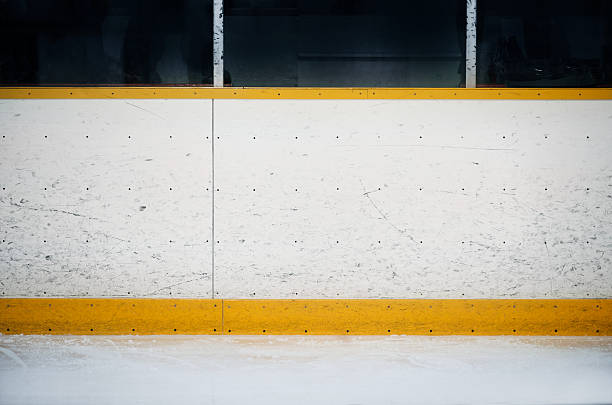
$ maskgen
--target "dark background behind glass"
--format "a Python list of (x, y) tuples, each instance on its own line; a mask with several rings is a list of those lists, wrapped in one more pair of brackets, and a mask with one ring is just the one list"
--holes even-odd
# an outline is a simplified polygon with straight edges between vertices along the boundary
[(571, 87), (612, 86), (612, 1), (608, 0), (478, 0), (478, 58), (477, 81), (479, 85), (497, 85), (512, 87)]
[(400, 87), (415, 86), (454, 87), (464, 84), (465, 60), (465, 18), (466, 8), (464, 0), (432, 0), (426, 1), (390, 0), (225, 0), (225, 69), (231, 74), (233, 86), (374, 86)]
[(212, 84), (212, 0), (0, 0), (0, 82), (4, 85), (69, 85), (92, 84)]
[[(462, 87), (465, 83), (465, 0), (432, 0), (428, 1), (398, 0), (225, 0), (225, 82), (237, 86), (309, 86)], [(0, 0), (0, 85), (164, 85), (212, 85), (212, 0)], [(612, 86), (612, 0), (478, 0), (478, 48), (477, 81), (479, 86), (538, 87), (567, 87)]]

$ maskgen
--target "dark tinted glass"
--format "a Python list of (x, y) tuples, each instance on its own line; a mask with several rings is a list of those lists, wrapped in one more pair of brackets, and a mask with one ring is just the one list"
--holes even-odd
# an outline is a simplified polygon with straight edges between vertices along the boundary
[(0, 85), (68, 85), (93, 84), (212, 84), (212, 0), (0, 0)]
[(477, 82), (481, 85), (489, 85), (515, 87), (580, 87), (612, 85), (612, 1), (606, 0), (512, 0), (478, 0), (478, 59)]
[(233, 86), (368, 86), (399, 87), (414, 86), (455, 87), (464, 83), (465, 61), (465, 0), (437, 0), (421, 1), (399, 0), (225, 0), (225, 69), (231, 76)]

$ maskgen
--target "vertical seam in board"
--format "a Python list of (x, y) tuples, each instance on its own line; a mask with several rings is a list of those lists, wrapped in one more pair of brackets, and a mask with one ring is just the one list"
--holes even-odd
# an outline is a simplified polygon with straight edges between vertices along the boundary
[(225, 300), (221, 299), (222, 316), (221, 323), (221, 335), (225, 334), (224, 333), (224, 301)]
[(215, 100), (211, 98), (211, 128), (212, 132), (211, 137), (211, 175), (212, 189), (211, 228), (211, 288), (212, 290), (210, 298), (215, 299), (215, 288), (214, 284), (215, 278), (215, 246), (216, 242), (215, 229), (215, 146), (215, 130), (214, 123), (215, 117), (214, 104)]

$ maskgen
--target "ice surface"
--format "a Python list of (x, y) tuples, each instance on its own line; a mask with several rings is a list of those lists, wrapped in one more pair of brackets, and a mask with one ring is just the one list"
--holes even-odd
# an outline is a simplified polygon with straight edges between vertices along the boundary
[(591, 404), (612, 403), (612, 338), (442, 337), (367, 337), (197, 336), (112, 336), (0, 336), (0, 404), (7, 404), (267, 404)]

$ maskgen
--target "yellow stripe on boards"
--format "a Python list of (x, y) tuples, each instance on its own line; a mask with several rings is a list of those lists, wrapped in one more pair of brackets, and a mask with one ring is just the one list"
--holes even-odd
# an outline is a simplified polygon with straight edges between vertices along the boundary
[(431, 299), (355, 299), (339, 300), (317, 299), (293, 300), (271, 299), (261, 300), (159, 299), (73, 299), (6, 298), (0, 300), (0, 332), (4, 334), (120, 334), (149, 334), (314, 335), (509, 335), (612, 336), (612, 299), (515, 299)]
[(607, 300), (496, 300), (492, 299), (476, 300), (385, 300), (375, 299), (371, 300), (224, 300), (224, 333), (239, 334), (302, 334), (325, 335), (377, 335), (396, 334), (419, 335), (612, 335), (612, 303)]
[(70, 298), (44, 299), (33, 298), (29, 299), (0, 299), (0, 332), (4, 334), (44, 334), (113, 335), (136, 334), (142, 335), (159, 334), (221, 334), (222, 311), (221, 300), (191, 299), (76, 299)]
[(0, 87), (0, 99), (420, 99), (476, 99), (499, 100), (612, 100), (612, 88), (477, 88), (473, 89), (459, 88), (309, 88), (301, 87), (279, 88), (261, 88), (227, 87), (223, 88), (201, 87), (30, 87)]

